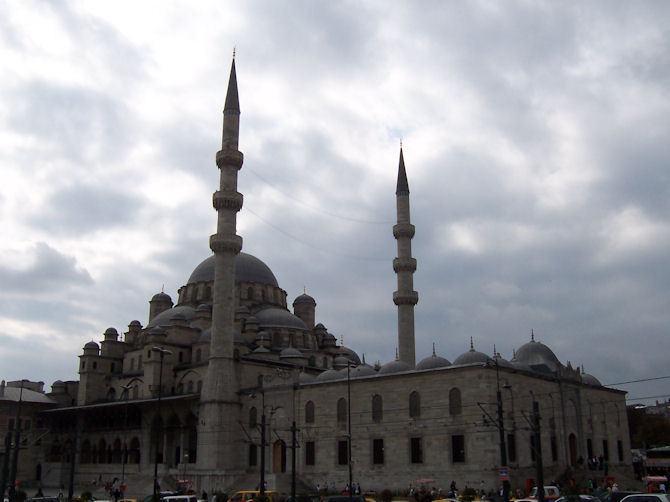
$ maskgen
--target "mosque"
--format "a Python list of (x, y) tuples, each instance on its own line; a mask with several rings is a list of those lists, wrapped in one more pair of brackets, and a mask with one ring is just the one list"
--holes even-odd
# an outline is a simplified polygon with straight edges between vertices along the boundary
[(624, 392), (603, 387), (596, 378), (559, 360), (549, 347), (533, 338), (522, 340), (511, 360), (470, 349), (451, 361), (434, 353), (415, 361), (414, 308), (419, 299), (412, 282), (417, 265), (410, 246), (416, 229), (410, 221), (410, 191), (401, 147), (396, 191), (397, 223), (392, 229), (397, 243), (397, 257), (392, 261), (398, 287), (392, 297), (398, 311), (397, 360), (371, 367), (351, 348), (343, 346), (318, 320), (317, 301), (306, 293), (290, 301), (270, 268), (259, 258), (242, 252), (242, 238), (236, 234), (236, 216), (244, 204), (236, 182), (244, 160), (238, 146), (240, 112), (235, 63), (233, 58), (224, 109), (222, 146), (216, 157), (221, 182), (212, 199), (217, 215), (216, 232), (208, 239), (212, 254), (198, 265), (173, 299), (162, 291), (150, 299), (147, 325), (133, 319), (123, 334), (109, 327), (100, 342), (87, 342), (79, 359), (79, 381), (54, 383), (49, 397), (59, 404), (43, 414), (51, 427), (44, 438), (40, 472), (44, 486), (67, 485), (71, 475), (78, 487), (99, 479), (123, 478), (132, 497), (150, 494), (155, 475), (162, 489), (174, 488), (178, 480), (188, 480), (198, 493), (255, 488), (262, 478), (269, 488), (287, 492), (293, 470), (301, 487), (344, 486), (351, 480), (366, 489), (404, 489), (421, 479), (446, 489), (453, 480), (458, 487), (495, 488), (508, 478), (512, 487), (524, 488), (535, 479), (537, 463), (543, 463), (545, 481), (587, 472), (591, 459), (598, 458), (608, 471), (593, 475), (625, 478), (633, 473)]

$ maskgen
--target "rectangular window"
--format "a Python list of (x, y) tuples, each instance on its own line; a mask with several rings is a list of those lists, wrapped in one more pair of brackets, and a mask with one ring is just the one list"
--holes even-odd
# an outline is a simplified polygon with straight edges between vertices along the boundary
[(463, 435), (452, 435), (452, 462), (457, 463), (461, 462), (465, 462), (465, 443)]
[(609, 453), (608, 442), (605, 438), (603, 441), (603, 456), (605, 460), (609, 461)]
[(514, 462), (517, 460), (516, 455), (516, 445), (515, 434), (508, 434), (507, 439), (507, 448), (508, 458), (510, 462)]
[(348, 442), (345, 440), (339, 440), (338, 443), (338, 465), (348, 465)]
[(551, 454), (552, 461), (555, 462), (559, 459), (558, 458), (557, 437), (552, 435), (550, 438)]
[(623, 462), (624, 460), (623, 448), (623, 444), (621, 440), (617, 440), (617, 450), (618, 458), (619, 462)]
[(380, 464), (384, 464), (384, 439), (373, 439), (373, 464), (379, 465)]
[(423, 463), (422, 438), (418, 437), (410, 438), (411, 459), (411, 463)]
[(315, 441), (306, 441), (305, 444), (305, 465), (309, 465), (311, 466), (315, 465)]

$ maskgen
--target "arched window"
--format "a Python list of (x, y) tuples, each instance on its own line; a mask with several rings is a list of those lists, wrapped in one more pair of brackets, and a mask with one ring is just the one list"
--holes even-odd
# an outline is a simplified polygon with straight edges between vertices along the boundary
[(188, 393), (192, 393), (193, 391), (193, 381), (189, 381), (187, 384), (187, 391)]
[(344, 398), (340, 398), (337, 402), (337, 421), (339, 424), (343, 424), (347, 422), (347, 403)]
[(249, 411), (249, 428), (253, 428), (257, 426), (257, 410), (255, 407), (251, 407)]
[(420, 416), (421, 412), (420, 395), (418, 391), (414, 391), (410, 393), (409, 400), (409, 416), (412, 418), (416, 418)]
[(461, 394), (460, 390), (457, 388), (452, 388), (449, 393), (449, 412), (451, 416), (461, 415), (462, 411)]
[(200, 362), (202, 357), (202, 351), (199, 347), (196, 351), (196, 362)]
[(305, 422), (308, 423), (314, 423), (315, 419), (315, 409), (314, 404), (312, 401), (308, 401), (305, 406)]
[(252, 298), (253, 300), (253, 288), (251, 287), (250, 286), (247, 290), (247, 298), (251, 300)]
[(381, 395), (375, 394), (372, 398), (372, 420), (375, 422), (381, 422), (383, 417), (383, 403)]
[(202, 389), (202, 380), (199, 380), (197, 383), (197, 392), (200, 393)]

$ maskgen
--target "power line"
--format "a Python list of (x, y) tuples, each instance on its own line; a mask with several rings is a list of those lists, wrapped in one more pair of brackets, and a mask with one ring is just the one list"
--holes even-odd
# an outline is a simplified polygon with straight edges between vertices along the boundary
[(337, 214), (324, 209), (309, 204), (299, 199), (284, 191), (252, 169), (245, 166), (245, 171), (249, 171), (262, 181), (272, 188), (286, 197), (313, 211), (321, 213), (334, 218), (358, 223), (378, 225), (391, 225), (395, 223), (392, 221), (380, 221), (368, 220)]
[(359, 260), (363, 261), (384, 262), (390, 262), (390, 258), (372, 257), (368, 257), (335, 252), (327, 249), (316, 246), (294, 235), (287, 232), (281, 228), (273, 224), (262, 217), (247, 206), (245, 206), (245, 209), (267, 225), (286, 236), (295, 241), (324, 253), (339, 257)]
[(624, 384), (636, 383), (652, 381), (666, 379), (670, 378), (670, 376), (663, 376), (659, 377), (653, 377), (642, 379), (627, 381), (608, 384), (605, 384), (605, 386), (623, 385)]

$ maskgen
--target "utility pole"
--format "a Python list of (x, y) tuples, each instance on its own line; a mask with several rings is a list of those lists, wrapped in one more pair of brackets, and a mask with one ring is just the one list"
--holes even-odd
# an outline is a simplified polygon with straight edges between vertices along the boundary
[(11, 436), (12, 435), (11, 431), (8, 431), (5, 437), (5, 453), (3, 457), (3, 462), (2, 467), (0, 473), (0, 497), (4, 499), (4, 495), (7, 484), (8, 479), (9, 461), (12, 441)]
[(504, 502), (509, 502), (509, 489), (510, 491), (509, 475), (507, 467), (507, 455), (505, 439), (505, 433), (503, 415), (503, 409), (502, 396), (500, 388), (499, 369), (497, 357), (495, 361), (496, 367), (496, 377), (497, 391), (496, 395), (497, 401), (497, 417), (499, 433), (500, 457), (500, 477), (502, 481), (503, 495)]
[(291, 428), (292, 436), (292, 453), (291, 484), (291, 501), (296, 502), (296, 454), (297, 442), (296, 438), (297, 428), (295, 420), (293, 420)]
[(22, 398), (23, 388), (25, 380), (21, 380), (19, 397), (15, 422), (15, 437), (9, 483), (8, 498), (9, 502), (15, 502), (16, 494), (16, 485), (18, 465), (18, 458), (20, 446), (20, 434)]
[(544, 491), (543, 468), (542, 458), (541, 435), (539, 404), (537, 401), (533, 401), (533, 407), (532, 426), (534, 434), (534, 442), (536, 462), (537, 492), (537, 502), (544, 502)]

